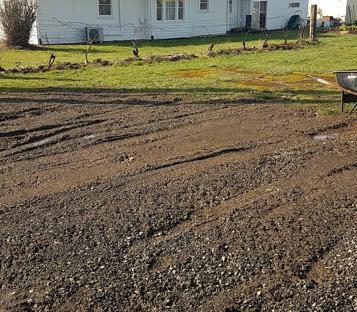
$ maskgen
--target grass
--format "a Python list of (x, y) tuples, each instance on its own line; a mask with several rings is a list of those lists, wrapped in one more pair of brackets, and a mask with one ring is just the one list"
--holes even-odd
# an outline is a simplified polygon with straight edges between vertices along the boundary
[[(139, 42), (140, 56), (144, 57), (161, 54), (190, 53), (200, 54), (206, 52), (210, 44), (216, 42), (216, 49), (241, 46), (242, 36), (239, 34), (228, 34), (230, 35), (213, 37), (209, 36), (186, 39), (146, 41)], [(7, 68), (17, 66), (15, 65), (29, 66), (46, 64), (51, 53), (55, 53), (60, 62), (84, 62), (84, 53), (87, 48), (87, 45), (54, 45), (52, 46), (33, 47), (33, 50), (4, 50), (2, 57), (0, 51), (0, 66)], [(117, 43), (107, 43), (93, 46), (90, 54), (92, 58), (96, 58), (109, 59), (114, 61), (132, 57), (133, 46), (131, 42), (119, 42)], [(261, 46), (264, 38), (263, 34), (251, 34), (246, 38), (250, 46)], [(282, 34), (278, 32), (274, 32), (270, 36), (272, 42), (282, 42)], [(297, 34), (292, 32), (290, 35), (291, 40), (297, 40)]]
[[(264, 99), (297, 103), (317, 103), (332, 104), (338, 101), (339, 96), (337, 91), (319, 84), (306, 76), (308, 74), (333, 80), (333, 71), (338, 69), (357, 68), (357, 59), (353, 57), (357, 51), (357, 35), (339, 35), (328, 33), (321, 36), (319, 45), (291, 51), (280, 51), (233, 56), (221, 56), (213, 58), (203, 57), (195, 60), (176, 62), (165, 62), (157, 64), (143, 64), (139, 62), (126, 66), (117, 65), (106, 67), (91, 66), (77, 70), (54, 71), (32, 74), (9, 74), (0, 76), (0, 92), (44, 91), (62, 89), (69, 91), (85, 91), (89, 92), (108, 91), (122, 92), (134, 94), (151, 93), (164, 93), (213, 99), (230, 99), (240, 97), (252, 97)], [(4, 50), (0, 56), (0, 66), (7, 68), (16, 66), (33, 66), (47, 63), (50, 53), (55, 52), (57, 56), (57, 62), (84, 62), (84, 45), (63, 45), (61, 46), (42, 47), (34, 50)], [(146, 42), (140, 44), (141, 57), (160, 54), (189, 53), (204, 55), (213, 38), (200, 38)], [(107, 59), (115, 62), (131, 56), (132, 45), (128, 42), (99, 45), (95, 46), (90, 54), (91, 59), (98, 58)], [(241, 47), (241, 36), (237, 34), (216, 38), (215, 50), (231, 47)], [(261, 46), (264, 38), (262, 33), (248, 36), (248, 46)], [(281, 33), (273, 33), (270, 42), (282, 42)], [(296, 34), (291, 34), (290, 40), (296, 40)]]

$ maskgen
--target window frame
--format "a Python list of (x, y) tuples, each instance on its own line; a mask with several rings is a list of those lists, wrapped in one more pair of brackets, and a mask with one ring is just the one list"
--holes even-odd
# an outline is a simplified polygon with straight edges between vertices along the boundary
[[(177, 0), (177, 21), (184, 21), (185, 19), (185, 14), (186, 10), (185, 5), (186, 0), (181, 0)], [(180, 18), (180, 10), (182, 10), (182, 18)], [(180, 8), (180, 1), (182, 1), (182, 5), (183, 4)]]
[[(162, 2), (161, 13), (161, 19), (158, 19), (159, 13), (158, 0), (156, 0), (156, 22), (160, 23), (165, 22), (171, 23), (184, 22), (186, 13), (186, 1), (184, 0), (174, 0), (175, 2), (175, 19), (167, 19), (167, 10), (168, 8), (166, 4), (166, 3), (171, 0), (159, 0)], [(178, 18), (180, 17), (179, 11), (182, 10), (183, 14), (182, 13), (182, 18)], [(183, 6), (180, 6), (178, 2), (183, 1)]]
[[(200, 0), (198, 1), (199, 11), (201, 13), (208, 13), (210, 8), (210, 1), (208, 0)], [(207, 5), (207, 8), (205, 9), (201, 9), (201, 5), (204, 1)]]
[[(110, 4), (101, 4), (100, 1), (102, 0), (97, 0), (97, 7), (98, 17), (101, 18), (113, 18), (113, 0), (109, 0), (110, 2)], [(104, 15), (100, 14), (100, 7), (103, 6), (109, 6), (110, 8), (110, 15)]]
[[(178, 5), (178, 0), (165, 0), (165, 15), (164, 13), (165, 21), (171, 22), (177, 20), (177, 14), (178, 8), (177, 3)], [(171, 2), (174, 5), (172, 6), (171, 7)], [(171, 14), (173, 17), (174, 18), (169, 18), (171, 17)], [(170, 3), (170, 6), (167, 4)], [(173, 13), (173, 16), (172, 14)]]
[[(165, 21), (164, 15), (165, 11), (165, 0), (156, 0), (156, 22), (160, 22)], [(158, 2), (160, 1), (161, 3), (161, 12), (160, 16), (161, 14), (161, 19), (159, 19), (159, 7)]]

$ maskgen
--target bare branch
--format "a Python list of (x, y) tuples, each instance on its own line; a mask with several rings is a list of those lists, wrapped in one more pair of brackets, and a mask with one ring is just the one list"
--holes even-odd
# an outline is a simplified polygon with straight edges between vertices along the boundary
[(50, 56), (49, 62), (48, 63), (48, 67), (51, 68), (55, 61), (56, 57), (54, 53), (53, 52)]
[(88, 64), (89, 63), (88, 56), (89, 53), (91, 49), (93, 44), (94, 44), (98, 37), (98, 35), (96, 35), (91, 41), (86, 51), (85, 52), (85, 64)]
[(138, 49), (136, 41), (134, 41), (136, 40), (132, 41), (134, 48), (132, 52), (133, 52), (134, 57), (139, 58), (139, 49)]

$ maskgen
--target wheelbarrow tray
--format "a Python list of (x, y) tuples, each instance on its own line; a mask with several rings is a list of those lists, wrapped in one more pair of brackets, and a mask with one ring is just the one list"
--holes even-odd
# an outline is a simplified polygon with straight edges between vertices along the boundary
[[(344, 70), (342, 71), (336, 71), (335, 73), (337, 82), (342, 92), (341, 107), (342, 112), (344, 109), (344, 104), (347, 103), (357, 103), (357, 70)], [(357, 104), (356, 104), (350, 113), (352, 113), (355, 108), (356, 108)]]

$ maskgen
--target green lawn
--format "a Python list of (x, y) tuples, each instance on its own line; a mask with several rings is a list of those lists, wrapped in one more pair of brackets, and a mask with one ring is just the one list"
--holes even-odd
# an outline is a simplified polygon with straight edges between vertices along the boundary
[[(211, 43), (215, 42), (217, 50), (230, 47), (242, 47), (242, 34), (230, 34), (226, 36), (218, 36), (214, 37), (210, 36), (187, 39), (167, 40), (143, 41), (138, 43), (141, 57), (147, 57), (152, 55), (180, 53), (192, 53), (199, 54), (206, 53), (208, 48)], [(54, 45), (50, 46), (35, 47), (36, 51), (28, 50), (8, 50), (0, 51), (0, 66), (7, 68), (18, 65), (25, 66), (46, 64), (51, 53), (55, 53), (59, 62), (84, 62), (84, 52), (88, 47), (85, 45)], [(133, 46), (131, 42), (120, 42), (116, 43), (94, 45), (91, 49), (91, 59), (100, 58), (115, 61), (121, 60), (132, 56)], [(261, 46), (264, 39), (264, 34), (249, 34), (246, 39), (248, 42), (248, 46)], [(282, 42), (282, 34), (278, 32), (270, 34), (271, 42)], [(289, 36), (291, 40), (297, 39), (297, 33), (292, 32)]]
[[(330, 33), (321, 36), (319, 45), (291, 51), (280, 51), (233, 56), (205, 57), (209, 45), (213, 42), (213, 38), (202, 38), (140, 42), (140, 55), (144, 57), (156, 54), (191, 53), (200, 54), (201, 58), (187, 61), (146, 64), (138, 63), (126, 66), (120, 65), (105, 67), (90, 66), (79, 70), (54, 71), (34, 74), (14, 74), (0, 75), (0, 92), (39, 91), (62, 89), (73, 91), (83, 91), (104, 90), (131, 93), (154, 93), (158, 92), (179, 95), (202, 96), (213, 98), (257, 97), (296, 102), (325, 103), (335, 103), (338, 99), (338, 92), (313, 81), (305, 75), (309, 74), (333, 80), (333, 71), (338, 69), (357, 68), (357, 35), (337, 35)], [(0, 66), (7, 68), (18, 66), (29, 66), (46, 64), (50, 53), (55, 52), (59, 63), (66, 62), (83, 62), (86, 46), (74, 45), (43, 47), (33, 50), (5, 50), (0, 53)], [(132, 56), (131, 52), (132, 48), (131, 43), (122, 43), (95, 45), (90, 54), (90, 59), (101, 58), (116, 62)], [(231, 47), (241, 47), (242, 37), (238, 34), (215, 38), (216, 42), (215, 50)], [(249, 35), (249, 46), (261, 47), (264, 38), (263, 34)], [(282, 42), (280, 33), (271, 34), (271, 42)], [(296, 34), (290, 34), (290, 40), (295, 40)]]

